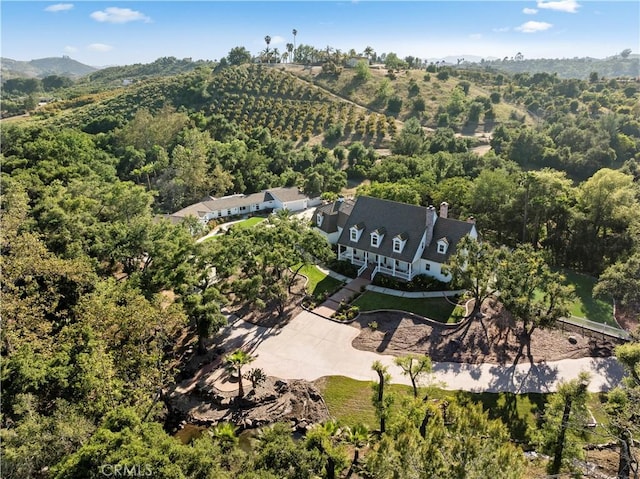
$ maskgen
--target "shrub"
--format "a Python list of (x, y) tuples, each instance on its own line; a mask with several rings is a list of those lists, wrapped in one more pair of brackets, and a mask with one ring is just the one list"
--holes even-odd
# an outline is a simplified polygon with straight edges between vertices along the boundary
[(358, 268), (346, 260), (340, 260), (334, 259), (328, 264), (329, 268), (337, 273), (354, 279), (357, 275)]
[(376, 331), (378, 328), (378, 323), (376, 321), (372, 321), (368, 323), (368, 326), (371, 330)]
[(396, 114), (399, 113), (402, 107), (403, 102), (402, 98), (396, 95), (395, 95), (390, 98), (388, 102), (387, 107), (388, 112), (392, 114)]

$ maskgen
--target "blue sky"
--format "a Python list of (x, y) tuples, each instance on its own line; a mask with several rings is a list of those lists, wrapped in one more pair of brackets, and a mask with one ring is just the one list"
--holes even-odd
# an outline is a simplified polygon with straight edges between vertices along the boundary
[(567, 58), (588, 56), (602, 58), (629, 48), (635, 53), (640, 52), (640, 2), (635, 0), (615, 1), (548, 0), (518, 1), (371, 1), (234, 1), (181, 1), (101, 2), (68, 0), (48, 2), (2, 0), (0, 4), (1, 24), (1, 56), (19, 60), (67, 55), (86, 64), (100, 66), (149, 62), (161, 56), (212, 60), (222, 58), (233, 46), (243, 46), (255, 54), (265, 48), (264, 35), (272, 36), (271, 46), (284, 51), (286, 43), (293, 42), (292, 29), (298, 30), (296, 42), (323, 48), (329, 46), (346, 51), (352, 48), (359, 52), (369, 45), (377, 52), (395, 52), (401, 57), (412, 55), (421, 58), (437, 59), (449, 56), (510, 57), (520, 52), (527, 58)]

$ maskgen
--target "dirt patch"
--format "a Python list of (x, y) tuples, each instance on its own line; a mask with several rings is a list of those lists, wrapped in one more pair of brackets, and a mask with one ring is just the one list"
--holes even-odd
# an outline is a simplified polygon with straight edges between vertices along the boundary
[(638, 329), (640, 325), (640, 302), (635, 304), (627, 305), (625, 306), (617, 305), (615, 309), (615, 316), (618, 323), (621, 327), (627, 331), (632, 332), (636, 331), (640, 332)]
[[(361, 329), (359, 334), (351, 344), (357, 349), (398, 356), (409, 353), (428, 354), (433, 361), (442, 362), (446, 361), (476, 364), (483, 363), (512, 364), (520, 350), (521, 338), (521, 329), (499, 305), (487, 303), (483, 308), (484, 320), (472, 320), (467, 328), (458, 329), (428, 321), (407, 313), (389, 312), (362, 314), (352, 325)], [(531, 339), (531, 350), (534, 362), (553, 361), (586, 357), (608, 357), (612, 355), (614, 347), (620, 343), (601, 335), (585, 336), (575, 331), (557, 329), (535, 330)], [(377, 328), (373, 329), (367, 326), (373, 322), (377, 322)]]

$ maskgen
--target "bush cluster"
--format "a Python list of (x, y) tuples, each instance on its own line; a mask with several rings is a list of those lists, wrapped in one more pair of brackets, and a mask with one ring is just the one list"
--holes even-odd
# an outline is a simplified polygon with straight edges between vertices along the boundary
[(340, 304), (339, 308), (331, 317), (339, 321), (350, 321), (356, 318), (359, 313), (360, 309), (358, 306), (354, 306), (347, 303), (343, 300)]
[(354, 278), (357, 276), (358, 268), (347, 260), (342, 260), (334, 259), (328, 265), (330, 269), (337, 273), (347, 277)]
[(423, 274), (417, 275), (410, 281), (406, 281), (379, 273), (373, 279), (372, 284), (378, 286), (397, 290), (410, 292), (423, 291), (441, 291), (449, 289), (448, 284), (437, 279)]

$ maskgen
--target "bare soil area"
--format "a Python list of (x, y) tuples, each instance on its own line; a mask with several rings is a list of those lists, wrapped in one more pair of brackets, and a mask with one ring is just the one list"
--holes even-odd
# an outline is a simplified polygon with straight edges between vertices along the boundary
[[(482, 308), (484, 320), (472, 320), (467, 327), (458, 328), (426, 320), (407, 313), (387, 312), (363, 314), (352, 324), (362, 330), (352, 343), (356, 349), (400, 356), (408, 353), (427, 354), (434, 361), (443, 362), (447, 361), (476, 364), (482, 363), (513, 364), (520, 350), (522, 329), (499, 304), (493, 304), (487, 301)], [(614, 347), (619, 343), (611, 338), (595, 333), (591, 336), (582, 335), (578, 331), (555, 329), (534, 330), (531, 339), (531, 351), (534, 362), (555, 361), (563, 359), (575, 359), (585, 357), (607, 357), (612, 355)], [(377, 328), (373, 329), (368, 325), (373, 322), (377, 323)], [(524, 354), (521, 360), (528, 360), (525, 347)]]

